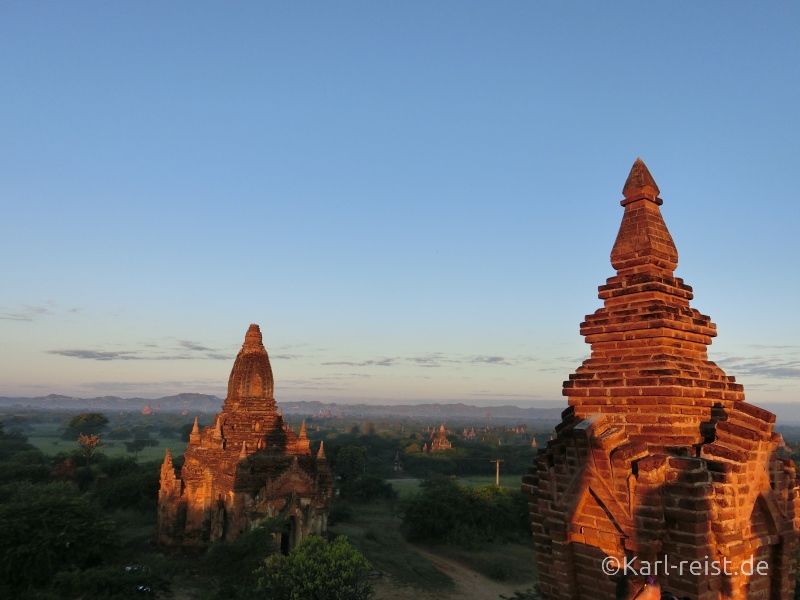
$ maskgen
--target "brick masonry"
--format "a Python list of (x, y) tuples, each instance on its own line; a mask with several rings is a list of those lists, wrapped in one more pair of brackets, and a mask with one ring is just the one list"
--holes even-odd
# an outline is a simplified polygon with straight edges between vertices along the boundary
[(327, 529), (327, 517), (333, 497), (333, 479), (329, 470), (322, 445), (316, 455), (312, 454), (304, 423), (297, 435), (285, 423), (276, 406), (272, 370), (259, 327), (251, 324), (233, 367), (229, 380), (227, 396), (213, 426), (199, 430), (197, 418), (184, 454), (185, 460), (180, 474), (176, 474), (169, 449), (162, 464), (159, 497), (157, 541), (164, 546), (204, 546), (219, 540), (232, 539), (270, 517), (284, 517), (290, 525), (285, 531), (284, 547), (292, 547), (307, 535), (324, 533)]
[[(671, 565), (694, 560), (728, 560), (730, 576), (676, 571), (656, 576), (663, 589), (693, 599), (793, 599), (800, 504), (793, 461), (776, 456), (781, 437), (772, 431), (776, 416), (745, 401), (743, 387), (707, 358), (707, 348), (717, 331), (710, 319), (689, 306), (693, 290), (674, 274), (679, 255), (660, 212), (659, 190), (643, 161), (637, 159), (625, 184), (622, 223), (611, 254), (611, 263), (618, 273), (598, 289), (604, 305), (581, 324), (581, 333), (591, 345), (591, 355), (562, 386), (569, 405), (556, 429), (556, 437), (540, 450), (521, 487), (528, 498), (543, 597), (549, 599), (613, 599), (616, 577), (603, 574), (601, 563), (606, 557), (653, 562), (667, 555)], [(744, 560), (768, 560), (769, 574), (748, 576)]]

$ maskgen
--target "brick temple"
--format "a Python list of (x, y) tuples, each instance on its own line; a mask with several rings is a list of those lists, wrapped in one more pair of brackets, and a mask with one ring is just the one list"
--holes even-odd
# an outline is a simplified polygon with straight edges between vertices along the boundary
[[(707, 347), (716, 335), (716, 325), (690, 306), (693, 290), (674, 274), (679, 254), (660, 213), (659, 189), (642, 160), (637, 159), (625, 184), (622, 223), (610, 257), (617, 274), (598, 289), (604, 305), (581, 324), (580, 332), (591, 346), (591, 354), (562, 387), (569, 404), (553, 439), (538, 454), (535, 464), (523, 479), (523, 492), (528, 496), (542, 591), (544, 599), (613, 599), (617, 577), (604, 574), (601, 562), (608, 557), (654, 563), (666, 555), (671, 569), (655, 576), (663, 590), (694, 600), (729, 599), (792, 599), (795, 582), (798, 516), (800, 512), (794, 463), (776, 455), (781, 438), (773, 430), (775, 415), (745, 402), (743, 387), (707, 357)], [(715, 560), (731, 574), (715, 575), (713, 566), (696, 574), (672, 567), (683, 561), (705, 560)], [(750, 558), (769, 563), (768, 575), (748, 575)]]
[(265, 518), (282, 517), (287, 524), (281, 536), (282, 550), (287, 551), (308, 535), (324, 533), (327, 529), (327, 518), (333, 495), (333, 480), (321, 445), (316, 455), (312, 454), (304, 423), (297, 435), (286, 425), (276, 405), (272, 370), (259, 327), (251, 324), (235, 362), (229, 379), (227, 396), (213, 426), (200, 430), (196, 419), (184, 456), (184, 464), (177, 476), (168, 449), (162, 465), (159, 496), (157, 540), (161, 545), (202, 546), (221, 540), (229, 540), (254, 527)]

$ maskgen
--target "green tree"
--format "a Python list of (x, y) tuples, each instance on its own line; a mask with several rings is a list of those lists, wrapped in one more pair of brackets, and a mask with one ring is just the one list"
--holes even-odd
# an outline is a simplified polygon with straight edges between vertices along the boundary
[(265, 566), (259, 570), (258, 597), (273, 600), (367, 600), (373, 596), (373, 590), (368, 578), (371, 566), (365, 557), (349, 544), (346, 537), (340, 535), (331, 543), (320, 537), (312, 536), (305, 539), (287, 556), (273, 555), (268, 558)]
[(526, 500), (521, 492), (487, 484), (479, 488), (470, 488), (461, 486), (444, 476), (423, 481), (420, 493), (406, 500), (402, 506), (402, 528), (408, 540), (441, 543), (453, 543), (470, 547), (479, 546), (485, 542), (523, 541), (530, 537), (529, 517)]
[(338, 450), (336, 457), (334, 468), (336, 472), (341, 478), (343, 482), (348, 482), (353, 481), (364, 474), (368, 464), (367, 450), (365, 448), (356, 446), (344, 446)]
[[(0, 488), (0, 549), (0, 581), (9, 591), (48, 584), (56, 573), (63, 570), (82, 569), (101, 564), (118, 547), (114, 522), (105, 519), (97, 506), (81, 495), (75, 487), (69, 484), (36, 485), (24, 483)], [(15, 597), (13, 593), (3, 597)]]
[(381, 478), (373, 475), (364, 475), (341, 486), (341, 496), (346, 499), (352, 500), (356, 502), (369, 503), (378, 500), (393, 500), (397, 498), (397, 493), (393, 486)]
[(63, 439), (70, 440), (74, 440), (81, 434), (91, 435), (94, 434), (99, 434), (108, 423), (108, 419), (103, 413), (81, 413), (72, 418), (68, 423), (65, 431), (63, 435)]
[(138, 458), (138, 454), (146, 447), (153, 447), (158, 446), (158, 441), (153, 439), (145, 438), (137, 438), (129, 442), (124, 442), (126, 447), (127, 452), (134, 454), (134, 458)]
[(235, 599), (250, 600), (257, 588), (260, 575), (257, 571), (269, 555), (277, 552), (278, 548), (275, 539), (275, 534), (281, 531), (284, 520), (276, 518), (264, 521), (258, 527), (239, 536), (231, 541), (225, 541), (214, 544), (202, 560), (203, 570), (213, 579), (216, 589), (215, 597), (227, 600)]
[(110, 439), (116, 439), (118, 440), (131, 438), (133, 434), (130, 431), (130, 430), (123, 426), (119, 426), (111, 430), (107, 437)]

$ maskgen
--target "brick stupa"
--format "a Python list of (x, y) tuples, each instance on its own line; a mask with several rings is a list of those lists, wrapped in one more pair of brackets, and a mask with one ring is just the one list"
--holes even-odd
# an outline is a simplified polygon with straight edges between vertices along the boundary
[[(664, 590), (692, 599), (792, 599), (795, 579), (798, 516), (800, 512), (794, 463), (776, 455), (781, 436), (772, 431), (776, 416), (744, 401), (743, 387), (707, 358), (707, 348), (717, 331), (710, 318), (691, 308), (692, 289), (673, 275), (679, 255), (660, 213), (659, 190), (643, 161), (637, 159), (623, 189), (625, 213), (610, 257), (617, 274), (598, 290), (604, 305), (581, 324), (581, 333), (591, 345), (591, 355), (564, 384), (563, 393), (569, 400), (556, 436), (539, 453), (522, 486), (529, 501), (543, 599), (614, 599), (617, 577), (604, 574), (601, 562), (609, 556), (621, 561), (638, 557), (638, 566), (667, 557), (671, 570), (655, 575)], [(704, 560), (729, 561), (729, 575), (715, 575), (713, 566), (694, 574), (685, 566), (682, 574), (672, 567), (683, 561)], [(751, 557), (769, 562), (769, 575), (747, 575), (751, 568), (742, 563)]]
[(185, 460), (178, 477), (175, 472), (168, 449), (162, 466), (159, 497), (157, 541), (162, 545), (201, 546), (223, 539), (232, 539), (270, 517), (283, 517), (288, 525), (282, 534), (281, 545), (285, 551), (309, 534), (323, 534), (327, 529), (327, 517), (333, 495), (333, 482), (321, 444), (316, 456), (312, 455), (304, 422), (297, 436), (285, 423), (277, 408), (273, 393), (273, 374), (259, 327), (251, 324), (235, 362), (229, 379), (227, 396), (213, 426), (200, 430), (196, 419), (184, 454)]

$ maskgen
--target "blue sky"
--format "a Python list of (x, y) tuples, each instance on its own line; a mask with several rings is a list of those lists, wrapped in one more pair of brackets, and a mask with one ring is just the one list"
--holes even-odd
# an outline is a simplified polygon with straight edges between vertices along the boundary
[(642, 156), (662, 190), (662, 211), (681, 255), (677, 274), (696, 290), (693, 305), (719, 325), (710, 356), (744, 384), (751, 402), (800, 401), (798, 190), (800, 186), (800, 8), (799, 4), (459, 2), (221, 3), (1, 2), (0, 10), (0, 395), (74, 394), (154, 397), (184, 391), (223, 394), (233, 358), (251, 321), (260, 324), (273, 361), (278, 399), (366, 402), (456, 401), (528, 405), (561, 400), (561, 383), (589, 353), (577, 330), (584, 315), (600, 307), (596, 288), (613, 274), (608, 257), (622, 216), (621, 189), (634, 158)]

